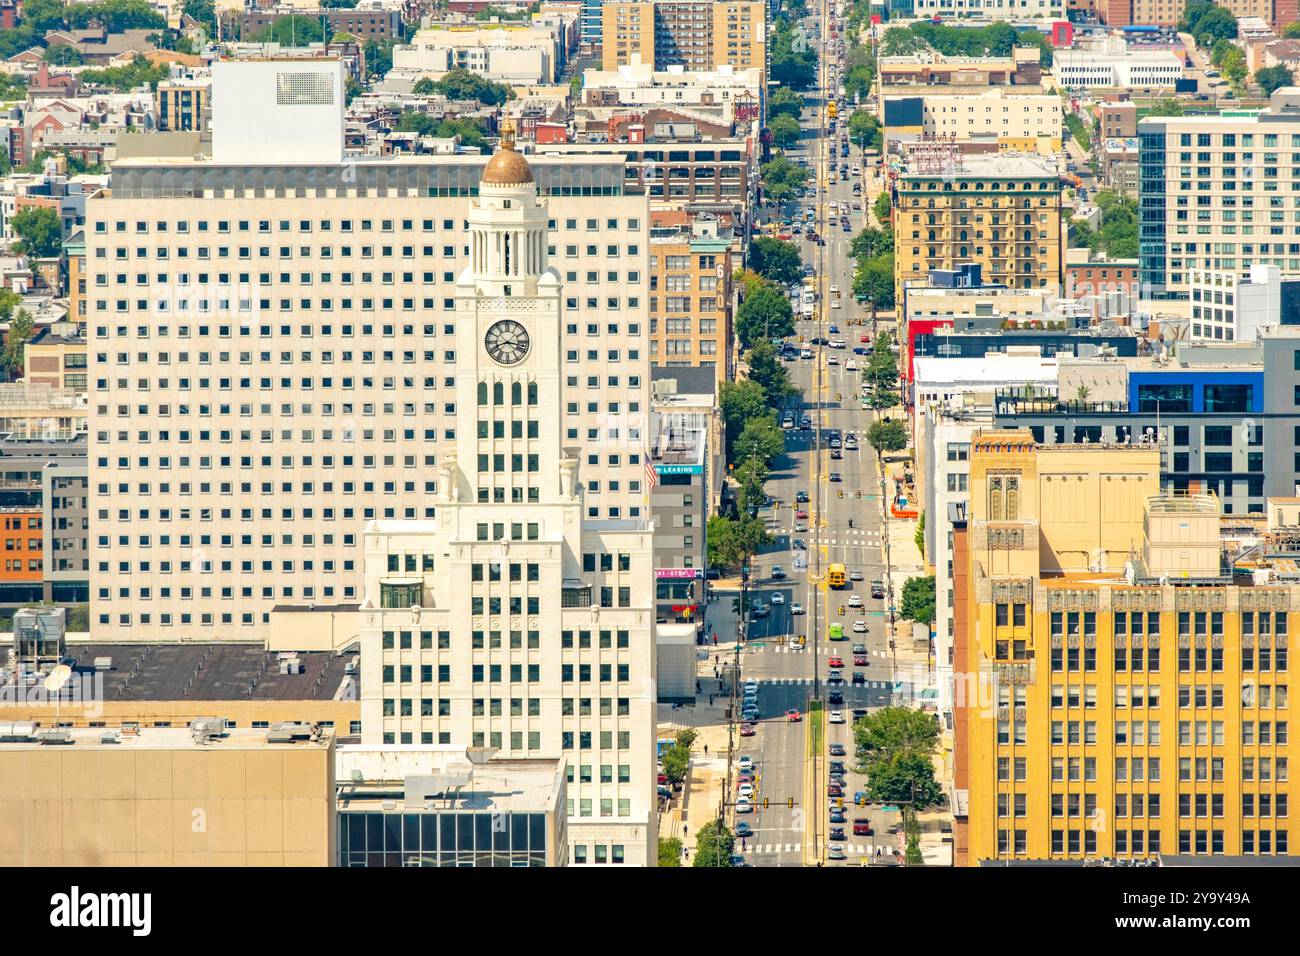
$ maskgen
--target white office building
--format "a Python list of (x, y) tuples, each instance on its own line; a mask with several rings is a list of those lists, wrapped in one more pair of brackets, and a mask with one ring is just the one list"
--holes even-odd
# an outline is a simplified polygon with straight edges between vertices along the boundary
[(596, 447), (628, 453), (639, 446), (629, 438), (569, 445), (563, 427), (566, 403), (586, 397), (583, 387), (566, 382), (564, 282), (547, 255), (548, 201), (539, 196), (530, 165), (506, 142), (489, 163), (468, 213), (470, 261), (456, 281), (456, 439), (438, 463), (435, 520), (370, 522), (365, 534), (366, 590), (361, 609), (363, 739), (372, 744), (452, 744), (495, 749), (505, 758), (556, 757), (567, 760), (569, 864), (653, 865), (656, 859), (653, 528), (648, 517), (611, 519), (586, 515), (582, 479), (604, 469), (586, 464), (585, 453)]
[(1169, 51), (1134, 51), (1116, 52), (1094, 49), (1073, 48), (1055, 51), (1053, 58), (1053, 73), (1059, 85), (1066, 89), (1124, 88), (1133, 90), (1156, 89), (1174, 89), (1176, 81), (1184, 77), (1184, 64), (1180, 57)]
[[(216, 154), (132, 158), (113, 165), (113, 188), (86, 203), (86, 297), (88, 340), (91, 627), (96, 641), (266, 641), (273, 607), (356, 606), (363, 592), (362, 532), (371, 520), (437, 520), (440, 468), (461, 437), (460, 277), (470, 263), (469, 215), (488, 157), (466, 155), (345, 158), (304, 150), (292, 112), (318, 107), (280, 100), (276, 90), (299, 88), (298, 72), (321, 70), (323, 64), (284, 62), (262, 71), (262, 93), (237, 102), (215, 95), (214, 133), (231, 120), (225, 107), (259, 114), (259, 160)], [(625, 157), (557, 156), (532, 163), (536, 187), (548, 204), (543, 250), (564, 284), (559, 342), (566, 398), (556, 413), (566, 447), (581, 447), (583, 517), (640, 521), (649, 514), (641, 422), (648, 413), (648, 199), (625, 185)], [(342, 98), (337, 97), (328, 132), (342, 142)]]

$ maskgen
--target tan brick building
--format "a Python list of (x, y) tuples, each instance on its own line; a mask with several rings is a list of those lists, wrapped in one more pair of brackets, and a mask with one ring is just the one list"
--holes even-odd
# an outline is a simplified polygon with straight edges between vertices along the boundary
[(656, 70), (679, 64), (692, 71), (713, 70), (724, 64), (739, 68), (766, 68), (766, 8), (764, 3), (747, 0), (732, 3), (725, 0), (620, 0), (604, 4), (602, 11), (603, 70), (615, 70), (618, 66), (634, 63), (652, 64)]

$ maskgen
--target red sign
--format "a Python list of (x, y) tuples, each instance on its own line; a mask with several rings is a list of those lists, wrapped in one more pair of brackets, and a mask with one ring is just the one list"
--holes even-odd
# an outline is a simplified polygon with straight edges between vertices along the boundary
[(697, 605), (675, 605), (671, 606), (671, 610), (675, 613), (682, 614), (694, 614), (697, 608)]

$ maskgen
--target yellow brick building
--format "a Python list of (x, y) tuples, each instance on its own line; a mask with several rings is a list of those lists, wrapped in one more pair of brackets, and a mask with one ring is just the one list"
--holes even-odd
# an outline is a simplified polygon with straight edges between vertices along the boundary
[(681, 65), (690, 71), (712, 71), (726, 64), (739, 69), (766, 68), (766, 8), (762, 0), (630, 0), (615, 0), (602, 6), (602, 68), (610, 72), (630, 63), (653, 64), (655, 71)]
[(1144, 857), (1172, 855), (1289, 855), (1288, 614), (1300, 589), (1222, 564), (1219, 502), (1212, 496), (1169, 496), (1158, 493), (1158, 451), (1149, 448), (1089, 446), (1035, 447), (1028, 432), (984, 432), (972, 442), (969, 514), (954, 528), (955, 712), (955, 842), (957, 864), (977, 865), (986, 861)]
[(985, 281), (1015, 288), (1059, 288), (1063, 280), (1061, 183), (1054, 159), (1031, 153), (960, 154), (955, 146), (924, 144), (913, 148), (906, 170), (897, 178), (894, 213), (897, 299), (905, 282), (924, 278), (933, 269), (950, 269), (961, 263), (981, 262)]

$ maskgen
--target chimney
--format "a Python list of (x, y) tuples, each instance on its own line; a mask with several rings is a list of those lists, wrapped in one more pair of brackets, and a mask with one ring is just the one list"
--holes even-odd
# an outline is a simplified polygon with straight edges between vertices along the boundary
[(43, 59), (38, 65), (36, 88), (48, 88), (48, 65)]

